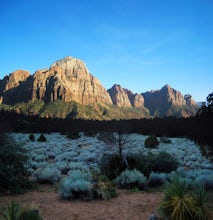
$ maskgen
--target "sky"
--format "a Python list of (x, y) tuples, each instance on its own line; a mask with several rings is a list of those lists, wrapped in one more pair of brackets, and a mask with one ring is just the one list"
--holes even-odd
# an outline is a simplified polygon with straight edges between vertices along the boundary
[(183, 94), (191, 94), (195, 101), (205, 101), (207, 96), (213, 91), (213, 0), (0, 0), (0, 79), (18, 69), (28, 70), (32, 75), (37, 69), (49, 68), (52, 63), (67, 56), (78, 58), (85, 62), (91, 74), (98, 78), (106, 89), (111, 88), (115, 83), (136, 93), (141, 93), (162, 88), (166, 83)]

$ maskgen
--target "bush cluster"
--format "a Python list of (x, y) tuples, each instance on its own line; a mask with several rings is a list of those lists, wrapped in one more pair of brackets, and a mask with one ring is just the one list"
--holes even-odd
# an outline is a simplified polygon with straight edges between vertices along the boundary
[(74, 170), (63, 180), (61, 185), (60, 188), (60, 194), (62, 198), (69, 199), (78, 199), (89, 200), (98, 198), (103, 199), (108, 199), (113, 197), (116, 195), (115, 186), (115, 185), (106, 178), (104, 178), (100, 175), (98, 174), (94, 174), (92, 175), (89, 171), (75, 170)]
[(128, 169), (132, 170), (133, 169), (137, 169), (147, 177), (149, 177), (150, 174), (153, 170), (153, 172), (162, 173), (169, 173), (176, 170), (177, 169), (179, 164), (176, 158), (175, 158), (166, 152), (163, 151), (156, 154), (153, 153), (143, 154), (142, 153), (134, 155), (130, 155), (125, 158), (119, 155), (104, 155), (100, 162), (100, 168), (102, 173), (106, 175), (111, 179), (114, 179), (119, 175), (125, 170)]

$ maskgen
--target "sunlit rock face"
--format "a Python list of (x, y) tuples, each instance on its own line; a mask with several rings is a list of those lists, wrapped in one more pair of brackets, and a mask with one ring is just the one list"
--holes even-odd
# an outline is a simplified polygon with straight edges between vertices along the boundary
[(143, 93), (142, 94), (144, 98), (144, 103), (145, 107), (149, 109), (151, 114), (154, 116), (160, 117), (167, 116), (175, 116), (182, 117), (180, 116), (187, 117), (196, 114), (198, 107), (194, 101), (192, 99), (190, 95), (186, 95), (185, 97), (178, 91), (174, 89), (168, 85), (163, 86), (160, 90), (153, 90), (149, 92)]
[[(96, 103), (112, 104), (112, 101), (108, 93), (105, 88), (101, 85), (100, 81), (90, 74), (85, 64), (80, 60), (69, 56), (57, 61), (51, 65), (49, 69), (45, 69), (36, 71), (32, 76), (25, 71), (14, 73), (13, 77), (9, 76), (9, 81), (5, 83), (5, 87), (4, 92), (2, 90), (3, 102), (13, 104), (15, 101), (16, 93), (22, 93), (23, 97), (22, 98), (23, 100), (18, 99), (17, 102), (24, 101), (30, 101), (43, 100), (48, 103), (57, 99), (61, 99), (66, 102), (75, 101), (81, 104), (86, 105)], [(25, 87), (19, 87), (19, 81), (25, 81)], [(19, 89), (11, 90), (16, 87)], [(15, 97), (12, 100), (11, 96)], [(10, 92), (4, 93), (10, 90)]]

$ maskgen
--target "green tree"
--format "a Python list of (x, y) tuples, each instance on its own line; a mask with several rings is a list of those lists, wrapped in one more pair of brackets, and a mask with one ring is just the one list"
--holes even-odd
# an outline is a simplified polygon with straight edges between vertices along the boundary
[(25, 189), (30, 187), (31, 186), (30, 182), (28, 178), (29, 174), (27, 169), (28, 165), (28, 158), (27, 153), (25, 149), (14, 142), (7, 134), (1, 133), (0, 136), (0, 188), (0, 192), (19, 193), (23, 191)]

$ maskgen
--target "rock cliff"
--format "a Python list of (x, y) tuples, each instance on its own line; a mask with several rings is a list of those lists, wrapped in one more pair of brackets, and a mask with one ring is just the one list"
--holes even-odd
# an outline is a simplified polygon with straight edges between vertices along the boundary
[[(89, 118), (89, 111), (99, 114), (98, 118), (108, 119), (109, 118), (119, 118), (119, 114), (121, 114), (121, 108), (116, 107), (128, 107), (123, 109), (122, 118), (129, 117), (137, 118), (155, 116), (161, 117), (166, 116), (182, 116), (187, 117), (195, 114), (198, 108), (192, 97), (188, 94), (184, 96), (179, 92), (167, 85), (158, 90), (148, 92), (139, 94), (135, 94), (131, 91), (115, 84), (111, 89), (107, 90), (104, 88), (100, 81), (90, 74), (85, 64), (80, 60), (69, 56), (53, 63), (49, 68), (36, 71), (32, 76), (28, 71), (18, 70), (0, 80), (0, 104), (6, 104), (12, 106), (18, 103), (24, 103), (25, 106), (19, 107), (18, 112), (26, 111), (30, 114), (40, 114), (45, 109), (43, 105), (50, 106), (56, 106), (60, 104), (61, 108), (67, 108), (63, 112), (63, 118), (67, 114), (77, 117), (80, 111), (83, 118), (87, 113)], [(74, 107), (70, 103), (74, 101), (79, 104)], [(52, 114), (48, 113), (42, 113), (47, 118), (48, 114), (53, 115), (57, 115), (56, 113)], [(35, 102), (40, 102), (40, 106), (36, 106)], [(51, 107), (51, 111), (57, 109), (56, 107)], [(68, 105), (63, 105), (64, 102)], [(85, 108), (87, 105), (88, 109)], [(34, 106), (32, 111), (32, 106)]]
[(168, 85), (163, 86), (160, 90), (153, 90), (149, 92), (143, 93), (142, 94), (144, 98), (144, 103), (145, 107), (149, 109), (151, 114), (151, 115), (159, 117), (168, 116), (177, 116), (181, 117), (181, 116), (185, 117), (190, 116), (195, 114), (197, 110), (197, 106), (195, 102), (193, 100), (191, 96), (192, 95), (187, 95), (183, 96), (180, 92), (172, 88)]
[(142, 95), (140, 94), (133, 94), (132, 91), (123, 88), (119, 85), (117, 85), (115, 84), (112, 88), (107, 90), (108, 91), (110, 95), (114, 105), (116, 105), (120, 107), (133, 107), (137, 108), (144, 107), (144, 99)]
[[(64, 57), (66, 58), (57, 61), (51, 65), (49, 69), (45, 69), (36, 71), (30, 78), (28, 74), (23, 75), (24, 71), (18, 73), (14, 75), (9, 76), (8, 82), (4, 83), (3, 87), (5, 87), (3, 97), (3, 103), (10, 104), (14, 104), (14, 100), (11, 96), (15, 97), (17, 92), (24, 94), (27, 96), (28, 101), (44, 100), (45, 102), (49, 102), (54, 101), (58, 99), (68, 102), (75, 101), (83, 105), (87, 105), (97, 103), (112, 104), (110, 96), (106, 90), (101, 84), (100, 81), (90, 74), (86, 66), (83, 62), (78, 59), (71, 57)], [(18, 74), (20, 79), (25, 80), (25, 87), (21, 86), (18, 91), (13, 89), (18, 86), (19, 80), (18, 82), (16, 75)], [(24, 100), (17, 99), (19, 103), (21, 101), (26, 101), (26, 97), (23, 97)], [(6, 93), (8, 89), (10, 92)]]

